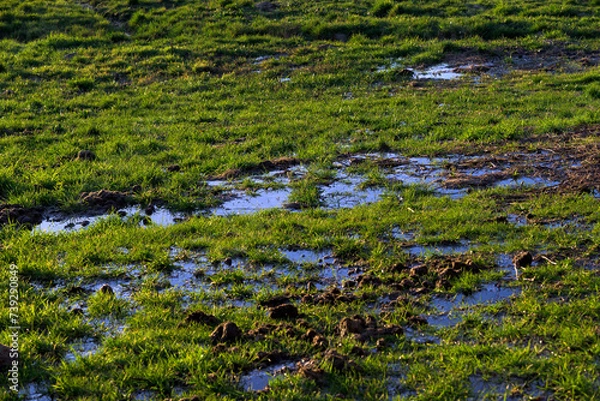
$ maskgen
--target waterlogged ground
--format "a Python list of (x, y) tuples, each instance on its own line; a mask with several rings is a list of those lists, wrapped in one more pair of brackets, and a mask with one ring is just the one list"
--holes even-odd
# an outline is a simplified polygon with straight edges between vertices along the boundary
[[(0, 391), (0, 401), (27, 400), (418, 400), (575, 400), (600, 398), (600, 214), (600, 128), (599, 11), (593, 2), (431, 2), (403, 1), (308, 2), (159, 0), (67, 2), (11, 1), (0, 5), (0, 264), (19, 267), (19, 392)], [(9, 344), (12, 322), (7, 308), (0, 308), (0, 344)], [(9, 293), (8, 269), (0, 269), (0, 290)], [(11, 359), (0, 352), (1, 371)]]

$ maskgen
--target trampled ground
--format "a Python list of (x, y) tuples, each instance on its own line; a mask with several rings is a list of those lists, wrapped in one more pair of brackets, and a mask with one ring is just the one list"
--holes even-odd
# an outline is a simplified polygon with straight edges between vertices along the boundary
[[(342, 1), (152, 0), (6, 1), (0, 5), (0, 269), (3, 308), (0, 317), (0, 344), (11, 345), (12, 326), (18, 324), (20, 392), (12, 392), (5, 377), (0, 400), (366, 399), (472, 400), (600, 399), (600, 259), (599, 248), (600, 16), (596, 2), (398, 1)], [(11, 265), (18, 267), (18, 312), (10, 307)], [(11, 359), (0, 353), (2, 370)]]

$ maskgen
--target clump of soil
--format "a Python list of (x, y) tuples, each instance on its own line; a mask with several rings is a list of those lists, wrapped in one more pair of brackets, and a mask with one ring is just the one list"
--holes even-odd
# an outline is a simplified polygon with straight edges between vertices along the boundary
[(0, 371), (5, 371), (12, 365), (13, 357), (12, 359), (10, 355), (11, 353), (11, 348), (8, 347), (2, 344), (0, 344)]
[(187, 324), (192, 323), (196, 323), (211, 326), (217, 325), (220, 321), (214, 316), (208, 314), (202, 311), (191, 311), (185, 318), (183, 323)]
[(93, 151), (89, 150), (80, 150), (77, 155), (76, 160), (83, 161), (92, 161), (96, 159), (97, 157), (95, 153)]
[(241, 331), (235, 323), (231, 322), (226, 322), (221, 324), (210, 334), (210, 338), (214, 343), (229, 342), (234, 342), (242, 337), (243, 335)]
[(333, 305), (339, 303), (349, 303), (357, 299), (356, 295), (349, 293), (343, 293), (338, 287), (333, 287), (317, 295), (308, 294), (304, 295), (301, 300), (303, 303), (319, 305)]
[(344, 355), (340, 354), (334, 349), (330, 349), (325, 352), (323, 359), (325, 363), (330, 365), (333, 370), (337, 371), (358, 370), (358, 367), (355, 362)]
[(522, 267), (526, 267), (530, 266), (533, 262), (533, 257), (531, 253), (527, 251), (523, 251), (518, 253), (513, 257), (513, 262), (514, 266), (518, 268)]
[(301, 339), (305, 340), (311, 343), (314, 347), (321, 348), (325, 347), (328, 343), (326, 338), (315, 330), (313, 329), (308, 329), (306, 333), (301, 336)]
[(83, 192), (79, 195), (81, 200), (88, 205), (96, 209), (103, 210), (119, 209), (127, 205), (131, 200), (129, 195), (124, 192), (104, 190), (93, 192)]
[(372, 316), (368, 316), (365, 318), (359, 315), (355, 315), (355, 316), (343, 318), (338, 325), (338, 329), (341, 337), (353, 337), (357, 340), (362, 342), (367, 341), (373, 338), (378, 338), (389, 335), (399, 335), (403, 334), (403, 330), (400, 326), (392, 325), (387, 325), (383, 327), (378, 327), (376, 320)]
[(299, 313), (297, 307), (291, 304), (282, 304), (268, 309), (268, 313), (270, 318), (275, 319), (293, 319), (298, 317)]
[(40, 209), (36, 208), (26, 208), (20, 205), (0, 205), (0, 226), (13, 223), (21, 225), (28, 225), (28, 226), (40, 224), (42, 221), (42, 214)]
[(255, 362), (259, 368), (263, 368), (270, 365), (279, 363), (279, 362), (290, 359), (290, 355), (286, 352), (277, 350), (276, 351), (266, 352), (262, 351), (258, 352), (256, 359), (255, 357)]
[(104, 284), (98, 289), (98, 293), (106, 295), (113, 296), (115, 295), (113, 288), (109, 285), (108, 284)]

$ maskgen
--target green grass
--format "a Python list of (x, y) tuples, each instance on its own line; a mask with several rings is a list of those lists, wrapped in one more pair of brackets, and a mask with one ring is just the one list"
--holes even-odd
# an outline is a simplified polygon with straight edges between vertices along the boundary
[[(274, 7), (250, 0), (26, 0), (6, 0), (0, 6), (0, 202), (76, 214), (88, 211), (79, 194), (104, 189), (131, 193), (135, 204), (158, 204), (172, 210), (194, 212), (191, 218), (170, 226), (140, 225), (141, 215), (123, 219), (113, 214), (83, 230), (50, 234), (8, 224), (0, 227), (0, 289), (8, 295), (10, 263), (19, 266), (20, 383), (40, 383), (56, 400), (135, 399), (147, 391), (150, 398), (251, 399), (265, 400), (392, 399), (434, 400), (551, 397), (568, 400), (600, 399), (600, 331), (598, 198), (578, 191), (534, 193), (518, 188), (477, 189), (459, 200), (436, 196), (430, 189), (388, 180), (385, 168), (370, 160), (346, 169), (365, 178), (360, 189), (379, 187), (385, 191), (378, 202), (346, 209), (324, 210), (322, 187), (334, 181), (340, 165), (356, 154), (391, 151), (407, 157), (555, 149), (577, 131), (592, 134), (572, 141), (594, 146), (600, 117), (599, 14), (597, 1), (363, 1), (278, 2)], [(239, 216), (219, 217), (200, 213), (220, 203), (230, 187), (250, 192), (284, 187), (275, 177), (258, 182), (252, 176), (281, 157), (296, 161), (308, 172), (300, 178), (287, 171), (291, 193), (287, 201), (302, 205), (300, 212), (277, 209)], [(320, 370), (316, 379), (293, 371), (275, 378), (266, 392), (244, 392), (239, 377), (261, 366), (259, 354), (274, 351), (286, 353), (285, 361), (313, 360)], [(435, 316), (435, 300), (472, 295), (491, 282), (521, 294), (492, 304), (464, 305), (455, 311), (462, 319), (448, 327), (418, 326), (418, 318)], [(489, 74), (467, 74), (453, 81), (411, 79), (403, 69), (421, 69), (443, 62), (460, 65), (493, 63)], [(380, 334), (362, 340), (341, 334), (340, 321), (355, 315), (375, 318), (378, 327), (401, 326), (406, 334)], [(209, 337), (217, 325), (185, 322), (195, 309), (235, 323), (246, 336), (224, 345), (216, 344)], [(519, 280), (507, 280), (496, 265), (498, 254), (511, 256), (524, 249), (544, 258), (519, 270)], [(317, 262), (292, 264), (284, 258), (281, 249), (325, 250), (338, 260), (334, 268)], [(260, 304), (282, 294), (291, 298), (301, 314), (300, 319), (274, 320)], [(408, 245), (439, 246), (468, 243), (471, 250), (451, 257), (408, 255)], [(98, 345), (92, 354), (65, 359), (78, 340)], [(10, 343), (8, 307), (0, 311), (0, 344)], [(327, 298), (327, 284), (346, 271), (353, 272), (336, 282), (346, 299)], [(119, 283), (128, 291), (111, 295), (88, 290), (103, 283)], [(454, 261), (467, 265), (446, 282), (439, 276)], [(334, 348), (351, 368), (337, 369), (327, 353)], [(190, 281), (182, 287), (170, 285), (174, 276), (186, 273)], [(516, 226), (506, 219), (511, 215), (528, 216), (528, 224)], [(221, 174), (230, 181), (218, 188), (205, 183)], [(320, 347), (305, 335), (310, 328), (324, 338)], [(95, 160), (76, 158), (80, 149), (94, 152)], [(418, 276), (408, 267), (425, 263), (428, 271)], [(0, 392), (0, 401), (20, 399), (10, 391)], [(566, 220), (572, 223), (557, 228), (546, 223)], [(394, 239), (394, 229), (414, 236)], [(244, 261), (230, 268), (226, 258)], [(472, 384), (484, 383), (479, 395)]]

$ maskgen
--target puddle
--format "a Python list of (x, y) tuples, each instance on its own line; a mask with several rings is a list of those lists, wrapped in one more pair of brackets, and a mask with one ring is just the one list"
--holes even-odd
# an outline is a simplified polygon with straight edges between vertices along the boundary
[(500, 254), (496, 259), (496, 263), (500, 268), (501, 271), (504, 272), (504, 279), (509, 280), (518, 280), (517, 270), (516, 270), (514, 265), (512, 256), (508, 254)]
[(466, 71), (467, 66), (455, 67), (451, 67), (447, 64), (443, 63), (428, 68), (424, 70), (419, 70), (412, 68), (404, 68), (400, 60), (393, 62), (388, 66), (380, 66), (376, 68), (376, 73), (383, 73), (396, 71), (403, 75), (405, 71), (410, 79), (410, 73), (412, 73), (412, 79), (424, 79), (447, 80), (452, 80), (461, 78), (464, 74), (463, 72), (458, 72), (462, 69)]
[(413, 70), (413, 73), (416, 79), (424, 79), (447, 80), (452, 80), (457, 79), (463, 76), (465, 74), (461, 73), (455, 72), (456, 68), (450, 66), (446, 64), (439, 64), (426, 69), (421, 71), (417, 70)]
[(388, 392), (388, 397), (390, 401), (412, 397), (416, 396), (417, 392), (412, 389), (407, 387), (404, 383), (407, 378), (406, 371), (409, 369), (404, 369), (401, 365), (397, 364), (391, 364), (388, 370), (388, 377), (386, 385)]
[(528, 223), (527, 219), (525, 216), (514, 214), (508, 214), (507, 217), (507, 222), (516, 226), (517, 227), (522, 227), (527, 225)]
[(79, 358), (85, 358), (96, 353), (100, 345), (95, 339), (89, 337), (76, 342), (71, 346), (71, 350), (65, 354), (64, 360), (68, 362), (72, 362)]
[(265, 189), (257, 190), (255, 194), (249, 195), (242, 191), (235, 191), (233, 195), (238, 197), (227, 201), (212, 210), (212, 214), (218, 216), (241, 215), (254, 213), (263, 210), (275, 208), (281, 208), (292, 191), (288, 188), (274, 190)]
[(21, 400), (26, 401), (51, 401), (54, 399), (48, 395), (48, 383), (30, 383), (25, 385), (20, 389), (18, 393)]
[(426, 246), (416, 245), (405, 248), (405, 251), (412, 256), (419, 256), (421, 257), (433, 255), (441, 255), (462, 254), (467, 252), (472, 249), (468, 241), (461, 241), (457, 244), (430, 245)]
[(340, 286), (345, 281), (350, 279), (354, 277), (354, 274), (351, 274), (350, 269), (343, 267), (338, 267), (332, 266), (329, 268), (325, 268), (321, 271), (319, 275), (319, 279), (321, 284), (316, 286), (317, 289), (321, 289), (327, 287), (336, 286)]
[(452, 299), (441, 297), (434, 297), (430, 305), (437, 310), (438, 314), (425, 316), (428, 322), (431, 326), (445, 327), (453, 326), (462, 320), (462, 317), (471, 307), (494, 304), (506, 300), (521, 293), (521, 287), (505, 287), (499, 286), (493, 283), (483, 284), (482, 289), (470, 295), (458, 294)]
[(210, 264), (206, 258), (203, 257), (196, 260), (188, 261), (178, 261), (174, 263), (175, 269), (165, 278), (169, 283), (171, 288), (182, 289), (191, 289), (195, 290), (200, 289), (208, 290), (210, 287), (210, 282), (209, 277), (217, 272), (214, 266)]
[(308, 276), (313, 277), (319, 282), (313, 283), (317, 289), (321, 289), (333, 286), (341, 286), (343, 282), (354, 277), (358, 273), (358, 269), (354, 268), (349, 268), (342, 265), (335, 259), (330, 250), (315, 251), (309, 250), (290, 250), (280, 249), (280, 252), (289, 260), (300, 267), (305, 264), (316, 265), (316, 269), (310, 269), (306, 270), (302, 269), (292, 272), (291, 270), (283, 268), (277, 268), (276, 271), (283, 276), (291, 276), (295, 273), (299, 275), (302, 280)]
[(110, 317), (106, 317), (104, 318), (97, 318), (89, 319), (88, 323), (96, 329), (98, 333), (104, 336), (115, 337), (123, 333), (127, 326), (122, 319), (117, 319)]
[[(320, 186), (322, 207), (326, 209), (350, 208), (379, 201), (386, 192), (384, 186), (361, 188), (368, 178), (350, 171), (352, 167), (365, 162), (370, 162), (382, 169), (383, 177), (391, 183), (400, 183), (404, 185), (419, 185), (427, 187), (437, 196), (447, 196), (453, 199), (460, 199), (474, 189), (489, 188), (553, 187), (560, 185), (577, 161), (554, 154), (541, 152), (531, 153), (516, 152), (511, 154), (470, 156), (450, 155), (442, 157), (407, 157), (389, 152), (352, 155), (332, 163), (337, 169), (336, 176), (332, 183)], [(278, 168), (266, 173), (243, 178), (243, 180), (209, 180), (204, 183), (209, 187), (220, 187), (227, 201), (214, 208), (197, 212), (203, 215), (225, 216), (250, 214), (263, 210), (283, 207), (292, 191), (290, 187), (291, 181), (306, 175), (306, 166), (298, 165), (286, 169)], [(77, 231), (94, 224), (100, 219), (108, 217), (108, 214), (93, 216), (65, 216), (56, 213), (45, 218), (35, 229), (39, 231), (52, 233)], [(138, 205), (119, 210), (116, 214), (123, 219), (136, 215), (141, 217), (140, 225), (149, 224), (168, 226), (184, 220), (188, 214), (174, 213), (164, 208), (156, 208), (149, 214)], [(270, 189), (261, 188), (252, 193), (234, 188), (248, 181), (258, 185), (274, 183), (284, 188)], [(432, 73), (443, 77), (442, 69), (432, 69)], [(513, 173), (521, 176), (512, 178)]]
[(551, 394), (543, 389), (543, 383), (538, 380), (528, 383), (520, 378), (510, 378), (505, 382), (498, 380), (498, 378), (491, 378), (487, 380), (480, 376), (476, 375), (471, 375), (469, 380), (473, 396), (468, 398), (468, 400), (495, 399), (509, 401), (519, 401), (525, 399), (551, 399)]
[(89, 284), (82, 284), (81, 287), (87, 291), (93, 293), (97, 292), (102, 286), (107, 285), (111, 287), (113, 291), (115, 296), (119, 299), (130, 299), (132, 296), (136, 288), (131, 282), (132, 279), (128, 277), (120, 279), (101, 279)]
[(344, 178), (340, 179), (338, 174), (338, 180), (329, 185), (321, 187), (321, 195), (323, 202), (324, 209), (330, 209), (351, 208), (359, 205), (377, 202), (385, 190), (379, 187), (371, 187), (363, 189), (359, 189), (359, 185), (365, 181), (363, 177), (351, 175)]
[[(151, 224), (155, 224), (161, 226), (167, 226), (172, 225), (184, 219), (184, 215), (180, 213), (175, 213), (163, 208), (157, 208), (150, 214), (146, 214), (144, 210), (139, 206), (131, 206), (133, 207), (121, 208), (118, 212), (111, 214), (103, 214), (92, 216), (83, 215), (67, 217), (59, 214), (52, 215), (47, 217), (38, 225), (33, 229), (38, 231), (50, 233), (69, 232), (77, 231), (88, 227), (102, 219), (105, 219), (112, 215), (118, 216), (122, 219), (127, 219), (137, 214), (143, 217)], [(141, 225), (145, 225), (142, 221)]]
[(270, 382), (276, 378), (286, 375), (286, 373), (296, 370), (296, 362), (286, 362), (286, 363), (274, 365), (265, 369), (256, 369), (240, 377), (239, 383), (243, 390), (248, 392), (265, 390), (269, 385)]
[(391, 237), (394, 239), (407, 242), (409, 241), (413, 241), (415, 237), (415, 233), (411, 231), (404, 231), (397, 227), (394, 227), (391, 232)]
[(411, 328), (406, 328), (404, 334), (407, 339), (419, 344), (441, 344), (441, 339), (434, 335), (423, 333), (422, 331)]
[(493, 185), (496, 187), (519, 188), (517, 187), (549, 187), (556, 186), (560, 184), (560, 182), (546, 179), (542, 178), (526, 177), (518, 177), (498, 181)]
[(309, 250), (290, 250), (280, 249), (280, 251), (283, 255), (285, 257), (292, 262), (298, 264), (308, 263), (313, 264), (326, 264), (324, 265), (334, 264), (336, 261), (332, 255), (330, 250), (315, 251)]
[(157, 399), (157, 393), (153, 391), (147, 390), (141, 390), (134, 392), (132, 395), (133, 400), (138, 401), (152, 401)]

